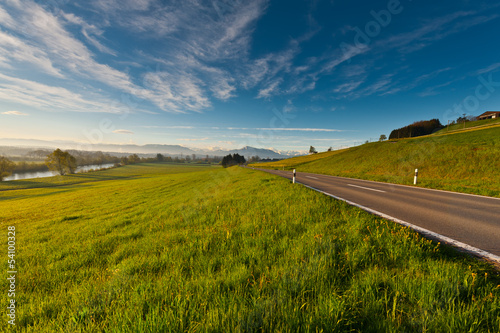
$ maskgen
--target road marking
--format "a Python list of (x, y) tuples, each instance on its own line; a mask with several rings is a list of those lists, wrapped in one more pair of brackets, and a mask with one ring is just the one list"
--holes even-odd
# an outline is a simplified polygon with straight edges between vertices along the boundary
[(308, 178), (314, 179), (318, 180), (318, 178), (310, 176), (305, 176)]
[(355, 185), (351, 184), (346, 184), (349, 186), (355, 187), (368, 190), (384, 193), (386, 193), (386, 191), (376, 189), (360, 186)]

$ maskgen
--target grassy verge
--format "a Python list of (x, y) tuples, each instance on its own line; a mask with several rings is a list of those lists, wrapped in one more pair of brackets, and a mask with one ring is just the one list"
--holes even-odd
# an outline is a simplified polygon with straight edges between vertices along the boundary
[[(500, 289), (498, 276), (485, 265), (422, 238), (412, 231), (300, 186), (292, 186), (284, 179), (252, 170), (237, 168), (171, 173), (168, 167), (135, 165), (117, 169), (123, 176), (139, 174), (144, 167), (151, 171), (146, 176), (122, 178), (63, 187), (16, 190), (0, 192), (0, 218), (3, 229), (14, 224), (17, 234), (17, 329), (26, 332), (134, 332), (323, 331), (334, 332), (357, 331), (415, 332), (436, 331), (459, 332), (469, 331), (496, 332), (500, 330)], [(7, 280), (1, 279), (0, 288), (8, 290)], [(7, 304), (6, 293), (1, 293), (1, 303)]]
[(486, 129), (454, 134), (401, 140), (369, 143), (342, 151), (321, 154), (323, 158), (307, 161), (307, 155), (298, 163), (292, 159), (276, 162), (256, 164), (251, 166), (280, 169), (285, 165), (285, 169), (297, 168), (297, 172), (309, 172), (364, 179), (410, 185), (413, 181), (414, 170), (419, 169), (419, 186), (476, 194), (500, 197), (500, 174), (497, 169), (500, 164), (500, 127)]

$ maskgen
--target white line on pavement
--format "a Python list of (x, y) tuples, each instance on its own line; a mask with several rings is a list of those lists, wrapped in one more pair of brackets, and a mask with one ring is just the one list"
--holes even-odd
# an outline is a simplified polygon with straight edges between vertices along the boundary
[(376, 189), (360, 186), (355, 185), (351, 184), (347, 184), (348, 186), (355, 187), (368, 190), (384, 193), (386, 193), (386, 191)]
[(318, 180), (318, 178), (310, 176), (305, 176), (308, 178), (314, 179)]

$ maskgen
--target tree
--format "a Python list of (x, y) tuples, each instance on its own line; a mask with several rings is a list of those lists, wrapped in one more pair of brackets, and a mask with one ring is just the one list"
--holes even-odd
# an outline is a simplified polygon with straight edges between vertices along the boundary
[(128, 156), (128, 163), (131, 164), (139, 163), (141, 160), (141, 159), (137, 154), (133, 154), (133, 155)]
[(313, 146), (310, 146), (309, 152), (310, 154), (314, 154), (318, 152), (317, 151)]
[(5, 157), (4, 156), (0, 156), (0, 181), (2, 181), (4, 177), (10, 176), (15, 167), (15, 163), (11, 161)]
[(387, 139), (387, 138), (385, 134), (382, 134), (379, 139), (379, 141), (383, 141)]
[(235, 165), (240, 165), (245, 163), (246, 161), (244, 157), (236, 153), (236, 154), (231, 155), (231, 154), (224, 156), (222, 160), (222, 165), (224, 168)]
[(327, 151), (330, 152), (333, 150), (332, 146), (331, 148), (330, 146)]
[(162, 154), (158, 153), (156, 157), (157, 161), (159, 162), (163, 162), (164, 160), (164, 156)]
[(65, 154), (66, 160), (66, 165), (67, 169), (70, 174), (74, 174), (75, 173), (78, 166), (77, 163), (76, 158), (70, 154), (66, 152)]
[(251, 158), (247, 161), (250, 163), (254, 163), (260, 161), (260, 157), (258, 155), (250, 157)]
[(77, 166), (76, 158), (67, 152), (64, 152), (59, 149), (57, 149), (47, 156), (45, 162), (49, 169), (57, 172), (61, 175), (64, 175), (68, 173), (72, 174), (75, 173)]

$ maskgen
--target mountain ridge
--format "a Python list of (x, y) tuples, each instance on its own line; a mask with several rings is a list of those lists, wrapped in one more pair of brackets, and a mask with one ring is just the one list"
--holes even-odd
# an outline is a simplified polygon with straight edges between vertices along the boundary
[(273, 149), (245, 146), (239, 149), (218, 149), (214, 150), (199, 148), (190, 148), (179, 145), (157, 144), (147, 144), (143, 145), (131, 144), (83, 144), (71, 141), (54, 141), (23, 139), (14, 139), (0, 138), (0, 146), (7, 148), (19, 148), (20, 150), (47, 149), (54, 149), (59, 148), (65, 150), (101, 151), (111, 154), (117, 154), (121, 155), (132, 154), (151, 155), (162, 154), (174, 156), (187, 155), (194, 155), (224, 156), (230, 154), (239, 154), (247, 158), (254, 156), (258, 156), (264, 159), (280, 159), (303, 155), (303, 152), (295, 151), (278, 151)]

